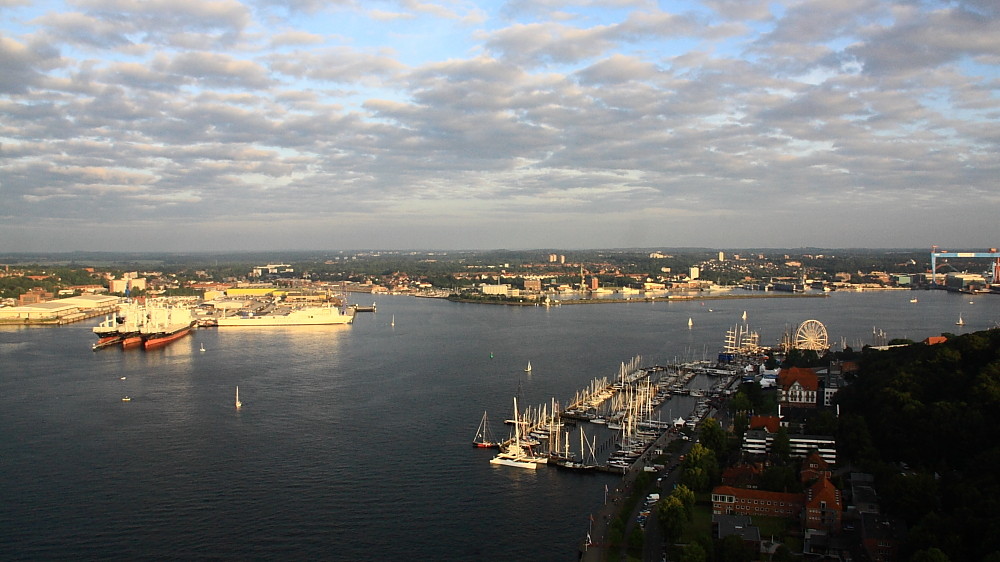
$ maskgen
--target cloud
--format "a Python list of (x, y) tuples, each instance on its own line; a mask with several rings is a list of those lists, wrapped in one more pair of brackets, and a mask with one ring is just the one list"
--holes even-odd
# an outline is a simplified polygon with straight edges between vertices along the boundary
[(26, 44), (6, 36), (0, 35), (0, 92), (11, 94), (23, 94), (42, 83), (47, 71), (59, 67), (62, 63), (57, 49), (44, 41), (36, 40)]
[[(62, 250), (110, 222), (127, 229), (215, 236), (221, 223), (245, 235), (219, 238), (236, 248), (272, 243), (253, 229), (270, 223), (286, 248), (301, 245), (371, 246), (374, 230), (383, 242), (407, 247), (490, 242), (496, 235), (461, 236), (490, 227), (505, 231), (504, 246), (607, 246), (623, 223), (643, 221), (654, 245), (787, 245), (787, 231), (806, 232), (799, 244), (851, 239), (865, 221), (879, 220), (888, 237), (878, 245), (912, 245), (943, 209), (963, 219), (954, 230), (971, 243), (996, 222), (989, 205), (998, 171), (1000, 54), (996, 28), (1000, 15), (991, 1), (889, 3), (875, 0), (806, 0), (781, 4), (724, 0), (673, 4), (671, 13), (648, 1), (509, 2), (497, 7), (458, 0), (367, 3), (85, 0), (52, 6), (8, 2), (0, 29), (0, 138), (2, 149), (0, 247)], [(100, 237), (107, 247), (134, 242)]]
[(161, 57), (153, 63), (155, 69), (186, 78), (199, 87), (211, 87), (255, 89), (265, 87), (272, 81), (263, 67), (252, 61), (238, 59), (228, 55), (206, 52), (183, 52), (168, 60)]

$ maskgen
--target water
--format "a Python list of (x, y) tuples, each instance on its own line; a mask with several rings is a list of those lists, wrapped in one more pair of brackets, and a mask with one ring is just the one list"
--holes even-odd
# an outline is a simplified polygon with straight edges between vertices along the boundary
[[(204, 330), (158, 351), (91, 351), (93, 321), (60, 327), (0, 328), (0, 543), (6, 558), (58, 559), (163, 557), (168, 558), (400, 560), (427, 559), (574, 559), (590, 514), (602, 504), (605, 484), (616, 485), (615, 476), (490, 466), (491, 451), (472, 449), (470, 443), (483, 412), (488, 409), (495, 433), (505, 432), (515, 392), (524, 406), (566, 400), (596, 377), (615, 377), (621, 362), (642, 354), (644, 366), (712, 356), (720, 350), (725, 330), (741, 322), (743, 310), (765, 344), (776, 343), (784, 330), (812, 317), (826, 324), (834, 347), (872, 342), (872, 329), (911, 339), (991, 328), (1000, 318), (1000, 297), (927, 292), (835, 293), (824, 299), (769, 299), (560, 306), (547, 309), (472, 305), (406, 297), (378, 296), (378, 314), (360, 313), (353, 327)], [(239, 385), (243, 409), (234, 410), (235, 387)], [(968, 324), (954, 325), (960, 313)], [(530, 359), (533, 373), (522, 372)]]

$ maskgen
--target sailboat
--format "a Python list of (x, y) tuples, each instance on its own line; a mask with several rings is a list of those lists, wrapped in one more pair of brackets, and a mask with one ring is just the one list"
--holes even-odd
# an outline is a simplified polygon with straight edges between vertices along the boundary
[(509, 466), (534, 470), (537, 469), (538, 464), (547, 462), (547, 458), (533, 456), (528, 448), (522, 446), (521, 441), (521, 425), (518, 421), (517, 397), (513, 399), (514, 411), (514, 440), (508, 445), (506, 449), (490, 460), (490, 464)]
[(958, 320), (956, 321), (956, 325), (963, 326), (965, 325), (965, 322), (960, 313)]
[(235, 406), (237, 410), (241, 409), (242, 405), (242, 403), (239, 398), (239, 390), (238, 386), (236, 386), (235, 405)]
[(499, 447), (499, 443), (494, 440), (490, 428), (486, 410), (484, 413), (472, 445), (477, 448), (495, 448)]
[(742, 316), (742, 319), (745, 323), (747, 319), (747, 313), (744, 309)]
[(689, 317), (688, 324), (687, 324), (690, 329), (693, 325), (693, 319)]
[(391, 322), (390, 324), (392, 328), (393, 327), (395, 326), (394, 315), (392, 315)]
[(201, 343), (199, 352), (205, 352), (206, 350), (203, 343)]
[(523, 370), (526, 372), (532, 372), (532, 367), (530, 361), (531, 360), (529, 360), (525, 369)]

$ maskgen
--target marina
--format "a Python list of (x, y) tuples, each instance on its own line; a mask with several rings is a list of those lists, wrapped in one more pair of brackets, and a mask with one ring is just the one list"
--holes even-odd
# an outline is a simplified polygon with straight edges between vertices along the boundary
[[(198, 329), (151, 354), (112, 348), (92, 354), (97, 320), (52, 328), (0, 327), (0, 358), (7, 367), (0, 382), (0, 457), (4, 458), (7, 501), (0, 510), (0, 539), (10, 557), (24, 559), (249, 558), (323, 558), (335, 551), (341, 559), (511, 559), (544, 561), (576, 559), (589, 519), (605, 502), (605, 485), (614, 493), (623, 474), (600, 470), (621, 447), (621, 431), (590, 421), (564, 418), (557, 449), (568, 459), (527, 470), (489, 463), (498, 450), (469, 446), (484, 413), (506, 439), (515, 395), (520, 410), (566, 411), (586, 389), (599, 392), (619, 381), (621, 364), (639, 356), (636, 370), (655, 371), (638, 377), (634, 390), (617, 389), (616, 396), (642, 398), (646, 379), (653, 396), (668, 392), (669, 398), (636, 422), (636, 431), (657, 431), (690, 419), (725, 377), (710, 370), (728, 332), (746, 311), (764, 346), (778, 344), (784, 332), (810, 318), (822, 319), (836, 348), (873, 343), (873, 325), (889, 340), (991, 329), (1000, 318), (1000, 298), (927, 291), (912, 305), (910, 292), (832, 293), (829, 298), (740, 300), (703, 306), (698, 301), (547, 308), (468, 306), (441, 300), (379, 295), (377, 313), (357, 314), (351, 326), (285, 326), (237, 329)], [(596, 411), (613, 418), (615, 398), (609, 396)], [(237, 385), (242, 408), (233, 407)], [(534, 373), (523, 372), (529, 357)]]

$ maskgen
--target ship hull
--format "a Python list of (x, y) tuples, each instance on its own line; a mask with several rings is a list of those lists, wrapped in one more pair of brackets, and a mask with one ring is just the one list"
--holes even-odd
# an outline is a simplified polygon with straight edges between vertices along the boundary
[(143, 346), (145, 350), (153, 349), (165, 346), (189, 334), (191, 330), (191, 326), (187, 326), (175, 331), (167, 333), (149, 334), (143, 342)]
[(245, 315), (230, 316), (218, 318), (216, 325), (220, 327), (254, 327), (277, 326), (304, 326), (349, 324), (353, 322), (354, 316), (350, 313), (342, 313), (339, 308), (329, 307), (318, 307), (293, 310), (285, 314)]

